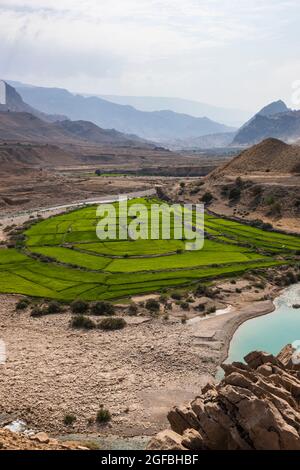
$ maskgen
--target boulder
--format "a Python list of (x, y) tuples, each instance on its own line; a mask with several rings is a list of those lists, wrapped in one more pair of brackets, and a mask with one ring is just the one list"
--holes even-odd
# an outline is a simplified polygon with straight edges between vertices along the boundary
[(277, 357), (284, 364), (285, 368), (289, 369), (294, 370), (300, 371), (300, 364), (295, 364), (293, 361), (293, 356), (296, 350), (295, 349), (291, 344), (288, 344), (281, 350)]
[(38, 432), (38, 433), (30, 437), (32, 441), (33, 440), (36, 441), (40, 443), (45, 444), (49, 443), (49, 436), (44, 432)]
[(183, 438), (182, 436), (178, 434), (171, 430), (166, 430), (157, 434), (155, 437), (151, 439), (148, 445), (148, 450), (166, 450), (164, 449), (173, 450), (187, 450), (187, 448), (183, 446), (182, 442)]

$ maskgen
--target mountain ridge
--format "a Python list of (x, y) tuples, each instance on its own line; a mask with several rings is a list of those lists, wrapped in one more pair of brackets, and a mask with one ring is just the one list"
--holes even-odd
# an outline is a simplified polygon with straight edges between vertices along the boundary
[(188, 115), (167, 110), (150, 112), (136, 110), (133, 106), (121, 105), (93, 96), (84, 96), (77, 94), (72, 94), (68, 90), (57, 88), (35, 87), (16, 88), (25, 101), (36, 108), (45, 113), (53, 114), (62, 114), (73, 120), (83, 120), (90, 121), (103, 128), (113, 128), (121, 132), (128, 134), (134, 134), (146, 139), (158, 142), (165, 142), (169, 140), (180, 136), (188, 138), (214, 133), (229, 132), (235, 129), (213, 121), (205, 117), (199, 118)]
[(66, 117), (58, 114), (53, 114), (53, 115), (42, 112), (29, 105), (22, 99), (21, 95), (17, 92), (15, 88), (10, 85), (5, 81), (0, 79), (0, 111), (26, 112), (36, 116), (45, 121), (50, 122), (54, 122), (62, 119), (66, 119)]
[(149, 148), (155, 148), (155, 145), (142, 140), (133, 136), (127, 136), (114, 130), (110, 130), (102, 129), (92, 123), (83, 121), (57, 121), (53, 123), (44, 121), (38, 117), (28, 112), (12, 112), (0, 111), (0, 139), (4, 141), (19, 141), (26, 142), (53, 143), (57, 144), (66, 143), (76, 143), (74, 144), (90, 143), (117, 146), (125, 146)]
[(247, 146), (255, 144), (268, 138), (276, 138), (291, 143), (300, 138), (300, 111), (289, 109), (281, 99), (277, 101), (273, 102), (263, 108), (257, 113), (246, 123), (239, 129), (234, 138), (232, 144)]

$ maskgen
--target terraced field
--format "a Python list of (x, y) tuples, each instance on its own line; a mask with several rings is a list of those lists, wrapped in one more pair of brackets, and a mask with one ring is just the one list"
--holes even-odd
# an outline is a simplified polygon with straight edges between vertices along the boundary
[[(96, 228), (99, 218), (96, 214), (97, 206), (89, 206), (42, 221), (32, 226), (25, 232), (26, 238), (25, 246), (18, 251), (14, 249), (0, 249), (0, 293), (17, 293), (40, 297), (53, 298), (68, 301), (78, 298), (87, 300), (118, 299), (135, 294), (159, 291), (163, 288), (188, 285), (220, 276), (237, 275), (251, 269), (265, 268), (288, 261), (292, 262), (294, 253), (300, 250), (300, 237), (292, 236), (266, 231), (223, 219), (206, 215), (205, 229), (210, 236), (206, 238), (203, 249), (198, 251), (186, 251), (185, 239), (162, 240), (160, 234), (157, 240), (114, 240), (100, 241), (96, 234)], [(140, 199), (129, 202), (146, 204), (149, 211), (151, 201)], [(171, 235), (174, 230), (174, 220), (171, 225)], [(124, 216), (116, 210), (118, 217)], [(129, 223), (133, 217), (128, 217)]]

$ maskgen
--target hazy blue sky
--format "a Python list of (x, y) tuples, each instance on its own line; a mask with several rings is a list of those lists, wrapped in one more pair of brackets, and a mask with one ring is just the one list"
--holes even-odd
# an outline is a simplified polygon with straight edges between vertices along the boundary
[(0, 75), (5, 78), (48, 86), (58, 86), (81, 92), (104, 94), (116, 94), (174, 96), (194, 99), (218, 105), (236, 107), (253, 110), (275, 99), (283, 98), (291, 105), (292, 83), (300, 79), (300, 0), (58, 0), (0, 0)]

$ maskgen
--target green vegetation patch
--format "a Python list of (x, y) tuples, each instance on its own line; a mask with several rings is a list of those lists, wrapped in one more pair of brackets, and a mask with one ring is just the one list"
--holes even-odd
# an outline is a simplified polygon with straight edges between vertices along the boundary
[(33, 252), (45, 256), (52, 258), (57, 261), (63, 263), (70, 264), (89, 269), (98, 271), (103, 269), (109, 264), (111, 260), (101, 256), (96, 256), (79, 252), (71, 249), (60, 247), (34, 247)]
[[(26, 236), (26, 246), (23, 252), (13, 249), (0, 249), (0, 293), (15, 293), (64, 301), (79, 299), (86, 301), (112, 300), (128, 297), (132, 295), (159, 291), (163, 288), (183, 286), (188, 286), (201, 280), (209, 280), (223, 276), (237, 276), (247, 271), (292, 262), (294, 252), (300, 250), (300, 237), (266, 231), (254, 227), (212, 216), (206, 214), (206, 224), (205, 229), (210, 235), (210, 239), (206, 238), (203, 249), (198, 251), (185, 251), (185, 239), (155, 240), (112, 240), (102, 241), (97, 238), (96, 227), (99, 219), (96, 215), (96, 206), (87, 206), (36, 223), (24, 232)], [(141, 202), (150, 208), (151, 200), (141, 199), (129, 201), (129, 205)], [(117, 216), (121, 216), (115, 204)], [(174, 219), (170, 225), (174, 229)]]

